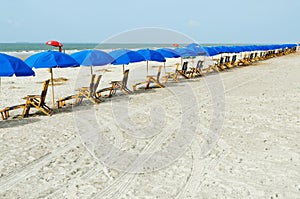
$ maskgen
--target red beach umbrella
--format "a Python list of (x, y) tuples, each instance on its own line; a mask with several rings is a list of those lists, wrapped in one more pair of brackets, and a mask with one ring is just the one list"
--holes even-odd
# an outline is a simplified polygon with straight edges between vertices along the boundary
[(59, 42), (54, 40), (49, 40), (51, 41), (47, 41), (45, 44), (57, 47), (62, 47), (63, 45), (63, 44)]
[(57, 41), (53, 40), (50, 40), (48, 41), (44, 44), (49, 45), (56, 47), (59, 47), (59, 52), (63, 51), (62, 50), (62, 48), (63, 44)]

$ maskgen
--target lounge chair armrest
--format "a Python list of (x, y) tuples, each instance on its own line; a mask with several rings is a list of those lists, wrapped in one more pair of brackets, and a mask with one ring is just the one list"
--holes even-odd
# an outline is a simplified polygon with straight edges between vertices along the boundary
[(41, 96), (39, 95), (28, 95), (22, 98), (23, 99), (28, 99), (37, 98), (41, 98)]

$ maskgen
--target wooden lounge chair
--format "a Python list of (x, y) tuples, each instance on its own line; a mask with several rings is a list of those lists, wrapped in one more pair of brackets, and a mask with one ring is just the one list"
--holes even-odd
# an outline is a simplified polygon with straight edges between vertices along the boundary
[(191, 77), (192, 71), (188, 71), (188, 63), (189, 62), (185, 61), (182, 66), (182, 69), (180, 70), (178, 70), (178, 74), (179, 74), (185, 78), (185, 79), (189, 79)]
[(46, 105), (45, 101), (47, 93), (49, 82), (49, 80), (45, 80), (47, 81), (44, 81), (43, 88), (41, 94), (42, 95), (28, 95), (22, 99), (26, 99), (25, 106), (23, 110), (22, 117), (26, 117), (30, 114), (29, 113), (31, 107), (35, 108), (39, 110), (46, 115), (50, 116), (52, 113), (52, 109)]
[(178, 75), (179, 64), (180, 65), (178, 62), (176, 65), (176, 68), (174, 72), (167, 72), (163, 77), (166, 83), (167, 81), (168, 83), (169, 79), (172, 79), (176, 81), (177, 82), (179, 82)]
[(77, 103), (79, 103), (81, 102), (83, 98), (87, 98), (89, 100), (93, 103), (96, 104), (100, 103), (100, 99), (96, 96), (96, 92), (99, 85), (100, 81), (102, 77), (102, 75), (98, 75), (95, 79), (95, 77), (96, 76), (92, 75), (91, 82), (89, 87), (82, 87), (76, 90), (78, 90), (79, 91), (77, 99), (77, 101), (81, 101)]
[(4, 109), (0, 110), (1, 115), (2, 119), (3, 120), (4, 120), (8, 119), (9, 115), (9, 111), (14, 110), (21, 108), (24, 109), (25, 105), (26, 104), (22, 104), (13, 106), (9, 107), (5, 107)]
[(221, 57), (217, 63), (216, 62), (215, 68), (217, 68), (224, 71), (224, 70), (228, 69), (226, 67), (227, 62), (229, 62), (229, 58), (231, 57), (227, 56), (226, 56), (224, 61), (224, 57)]
[(137, 83), (133, 85), (133, 90), (136, 91), (136, 89), (137, 85), (146, 84), (145, 89), (148, 89), (150, 85), (150, 83), (154, 83), (161, 88), (165, 87), (163, 86), (165, 85), (161, 84), (159, 80), (162, 68), (162, 66), (159, 66), (157, 75), (155, 76), (147, 76), (147, 80), (146, 81)]
[(109, 93), (108, 97), (110, 97), (115, 94), (116, 94), (116, 91), (119, 90), (125, 94), (132, 94), (133, 92), (127, 88), (127, 84), (128, 80), (129, 70), (125, 70), (123, 74), (123, 78), (122, 81), (112, 81), (110, 82), (111, 86), (106, 88), (101, 89), (99, 90), (95, 93), (96, 97), (100, 99), (101, 95), (101, 93), (108, 91), (109, 91)]
[(57, 101), (57, 107), (60, 108), (66, 105), (66, 101), (70, 100), (75, 99), (75, 105), (79, 105), (82, 102), (83, 98), (87, 98), (88, 99), (92, 102), (96, 104), (100, 102), (100, 98), (99, 100), (96, 96), (96, 91), (99, 85), (102, 75), (98, 75), (96, 79), (96, 74), (92, 74), (90, 78), (90, 83), (89, 87), (82, 87), (76, 90), (79, 92), (76, 94), (61, 98), (58, 100)]
[(201, 60), (198, 60), (197, 64), (195, 68), (191, 68), (192, 72), (192, 76), (195, 77), (200, 76), (204, 76), (203, 69), (203, 62), (205, 61)]

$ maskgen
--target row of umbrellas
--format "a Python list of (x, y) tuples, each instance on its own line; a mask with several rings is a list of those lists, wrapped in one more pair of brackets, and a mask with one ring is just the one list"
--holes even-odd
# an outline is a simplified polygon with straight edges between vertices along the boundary
[(52, 102), (54, 103), (53, 75), (52, 68), (61, 67), (59, 68), (81, 66), (91, 66), (91, 73), (93, 73), (92, 68), (94, 66), (100, 66), (109, 64), (118, 65), (123, 65), (123, 72), (124, 70), (124, 65), (131, 63), (143, 61), (147, 61), (147, 74), (148, 72), (148, 61), (166, 62), (166, 58), (173, 58), (195, 56), (203, 55), (208, 56), (212, 56), (223, 53), (237, 53), (241, 52), (261, 50), (265, 51), (278, 49), (293, 48), (297, 46), (296, 44), (266, 45), (238, 46), (217, 46), (213, 47), (201, 46), (198, 44), (194, 43), (188, 45), (184, 48), (177, 48), (173, 49), (167, 48), (162, 48), (155, 50), (147, 49), (143, 49), (135, 51), (124, 49), (115, 50), (109, 53), (99, 50), (94, 49), (92, 50), (85, 50), (74, 53), (70, 55), (56, 51), (47, 51), (34, 54), (27, 58), (24, 63), (21, 59), (6, 54), (0, 53), (0, 77), (7, 76), (33, 76), (35, 74), (32, 68), (50, 68), (52, 88)]

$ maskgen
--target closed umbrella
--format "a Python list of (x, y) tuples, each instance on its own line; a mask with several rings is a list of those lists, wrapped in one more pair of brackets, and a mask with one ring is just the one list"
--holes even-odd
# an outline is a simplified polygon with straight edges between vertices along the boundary
[(140, 54), (144, 57), (147, 62), (147, 76), (148, 74), (148, 61), (149, 61), (165, 62), (166, 61), (163, 55), (160, 53), (154, 50), (148, 49), (143, 49), (136, 51), (136, 52)]
[(141, 61), (145, 61), (145, 58), (143, 56), (136, 52), (131, 50), (125, 49), (118, 49), (120, 50), (115, 50), (110, 52), (109, 54), (114, 58), (114, 61), (111, 63), (114, 65), (123, 65), (123, 73), (125, 70), (124, 66), (125, 64), (128, 65), (130, 63), (140, 62)]
[(92, 50), (84, 50), (71, 54), (71, 57), (75, 59), (80, 65), (85, 66), (90, 66), (91, 70), (91, 74), (93, 74), (93, 71), (92, 67), (95, 66), (100, 66), (109, 64), (113, 62), (114, 60), (114, 58), (107, 53), (103, 51), (94, 49)]
[(70, 55), (56, 51), (44, 51), (46, 52), (42, 52), (34, 54), (27, 58), (25, 61), (30, 67), (39, 68), (49, 68), (50, 70), (51, 75), (52, 93), (52, 103), (54, 107), (54, 90), (53, 75), (52, 68), (60, 67), (61, 68), (79, 66), (78, 62), (71, 57)]

